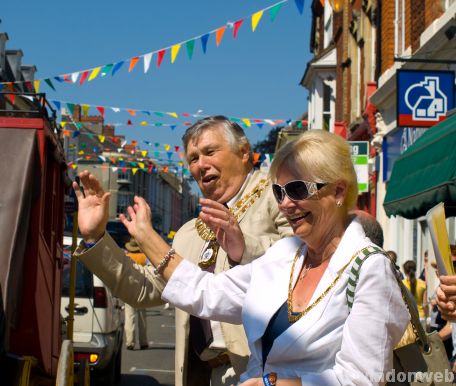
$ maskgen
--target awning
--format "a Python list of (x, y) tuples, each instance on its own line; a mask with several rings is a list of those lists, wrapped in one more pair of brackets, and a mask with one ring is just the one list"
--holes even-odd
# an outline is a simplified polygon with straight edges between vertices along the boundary
[(395, 161), (391, 176), (387, 186), (387, 193), (383, 205), (388, 216), (395, 215), (410, 219), (414, 219), (424, 215), (431, 208), (440, 202), (444, 202), (447, 216), (456, 215), (456, 114), (431, 128), (425, 133)]

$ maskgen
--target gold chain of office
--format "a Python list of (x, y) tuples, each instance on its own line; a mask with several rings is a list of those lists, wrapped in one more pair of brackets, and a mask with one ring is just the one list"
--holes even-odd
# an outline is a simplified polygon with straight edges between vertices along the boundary
[[(250, 208), (261, 195), (268, 185), (270, 180), (266, 179), (261, 179), (254, 189), (244, 196), (239, 199), (229, 210), (236, 220), (237, 221), (239, 220), (242, 214), (246, 212), (248, 208)], [(195, 221), (195, 227), (199, 235), (203, 240), (208, 241), (215, 240), (216, 236), (214, 232), (199, 218)]]
[(297, 250), (294, 259), (291, 270), (289, 282), (287, 303), (288, 319), (289, 323), (294, 323), (309, 312), (323, 300), (337, 283), (345, 270), (353, 261), (358, 254), (358, 252), (353, 255), (347, 264), (346, 264), (339, 270), (337, 275), (333, 282), (328, 286), (314, 302), (306, 307), (303, 311), (299, 312), (293, 312), (293, 281), (294, 271), (296, 263), (304, 248), (305, 244), (303, 243)]

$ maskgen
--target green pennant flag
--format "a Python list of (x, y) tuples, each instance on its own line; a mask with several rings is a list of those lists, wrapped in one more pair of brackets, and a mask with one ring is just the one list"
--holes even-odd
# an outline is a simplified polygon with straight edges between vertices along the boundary
[(93, 139), (93, 134), (92, 133), (88, 133), (86, 134), (88, 138)]
[(195, 42), (195, 40), (193, 39), (188, 41), (187, 41), (186, 45), (188, 57), (190, 61), (192, 58)]
[(67, 106), (72, 116), (74, 113), (74, 104), (72, 103), (67, 103)]
[(297, 121), (297, 126), (298, 128), (302, 128), (302, 121)]
[(104, 66), (101, 71), (101, 76), (103, 77), (107, 75), (111, 70), (113, 66), (113, 64), (108, 64)]
[(238, 118), (231, 117), (230, 120), (234, 122), (238, 122), (237, 123), (241, 122), (241, 120), (242, 119)]
[(51, 89), (52, 87), (52, 90), (56, 91), (55, 87), (54, 86), (49, 78), (48, 78), (44, 79), (44, 80)]
[(154, 114), (156, 114), (158, 116), (162, 117), (165, 115), (161, 112), (154, 112)]
[(279, 3), (270, 8), (270, 19), (272, 23), (275, 19), (283, 3)]
[(79, 129), (82, 129), (83, 127), (83, 126), (81, 122), (77, 122), (76, 124), (75, 122), (75, 126)]
[(80, 144), (80, 149), (86, 149), (87, 148), (87, 144), (83, 142), (81, 143)]

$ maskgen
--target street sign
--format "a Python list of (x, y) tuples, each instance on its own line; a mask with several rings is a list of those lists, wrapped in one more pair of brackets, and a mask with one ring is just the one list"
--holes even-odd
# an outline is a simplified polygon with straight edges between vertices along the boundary
[(426, 71), (404, 70), (397, 70), (397, 126), (430, 127), (445, 119), (448, 111), (454, 108), (455, 88), (455, 75), (453, 71)]
[(364, 193), (369, 191), (369, 172), (368, 168), (369, 152), (369, 141), (348, 141), (351, 147), (351, 151), (352, 161), (357, 175), (358, 185), (358, 189), (359, 193)]

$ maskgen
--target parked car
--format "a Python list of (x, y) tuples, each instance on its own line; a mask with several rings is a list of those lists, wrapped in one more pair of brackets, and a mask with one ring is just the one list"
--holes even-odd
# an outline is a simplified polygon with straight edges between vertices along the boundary
[[(98, 277), (92, 274), (81, 262), (77, 260), (76, 269), (76, 279), (73, 336), (74, 348), (74, 359), (76, 364), (85, 358), (90, 365), (92, 385), (111, 385), (119, 382), (121, 375), (121, 358), (124, 326), (123, 305), (121, 301), (113, 296), (109, 290)], [(63, 283), (61, 305), (61, 313), (64, 318), (68, 317), (69, 290), (71, 259), (71, 237), (64, 236), (64, 260)]]

